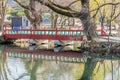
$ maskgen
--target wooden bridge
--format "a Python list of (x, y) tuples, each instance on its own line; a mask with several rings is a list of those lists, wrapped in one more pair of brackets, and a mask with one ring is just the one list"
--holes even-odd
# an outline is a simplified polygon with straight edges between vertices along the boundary
[[(82, 41), (85, 35), (83, 30), (75, 30), (67, 29), (69, 30), (61, 29), (56, 29), (58, 28), (54, 29), (34, 29), (30, 28), (32, 29), (21, 29), (17, 30), (9, 29), (4, 29), (3, 33), (2, 34), (5, 39), (34, 39), (49, 40), (75, 40)], [(106, 36), (106, 34), (103, 29), (99, 29), (101, 30), (96, 30), (96, 33), (100, 36)]]

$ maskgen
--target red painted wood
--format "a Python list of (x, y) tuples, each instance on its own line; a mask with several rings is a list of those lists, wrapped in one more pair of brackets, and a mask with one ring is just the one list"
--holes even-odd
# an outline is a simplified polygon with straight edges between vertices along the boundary
[[(84, 34), (77, 36), (79, 35), (72, 35), (72, 32), (79, 32), (83, 33), (83, 30), (73, 30), (69, 29), (71, 30), (57, 29), (48, 29), (50, 30), (46, 29), (41, 30), (43, 29), (34, 29), (30, 28), (32, 29), (23, 29), (17, 30), (12, 30), (14, 33), (16, 31), (18, 33), (16, 34), (8, 34), (8, 31), (11, 29), (7, 30), (9, 29), (5, 29), (3, 32), (3, 35), (5, 39), (36, 39), (51, 40), (77, 40), (82, 41), (83, 39)], [(55, 34), (54, 35), (50, 34), (34, 34), (34, 31), (44, 31), (44, 32), (48, 31), (52, 31), (53, 32), (54, 30)], [(106, 36), (107, 35), (102, 28), (101, 30), (97, 30), (95, 31), (102, 33), (100, 34), (98, 35), (100, 36)], [(63, 32), (64, 31), (69, 31), (70, 35), (60, 35), (59, 32)], [(20, 31), (28, 31), (31, 33), (29, 34), (20, 34), (19, 35)]]

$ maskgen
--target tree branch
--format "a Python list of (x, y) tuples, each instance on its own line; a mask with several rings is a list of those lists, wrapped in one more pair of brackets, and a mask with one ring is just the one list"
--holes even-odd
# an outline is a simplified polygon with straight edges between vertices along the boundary
[(30, 7), (28, 6), (22, 5), (18, 0), (14, 0), (15, 2), (19, 4), (22, 8), (30, 10)]
[(113, 7), (112, 5), (112, 10), (111, 14), (110, 18), (111, 16), (111, 21), (112, 19), (115, 14), (116, 9), (116, 5)]
[(30, 4), (29, 8), (30, 6), (31, 10), (35, 10), (35, 1), (34, 0), (30, 0), (29, 6)]
[[(93, 16), (92, 18), (96, 17), (97, 13), (98, 13), (99, 9), (97, 9), (97, 10)], [(98, 7), (100, 6), (97, 0), (94, 0), (97, 4)], [(100, 11), (101, 16), (102, 14), (102, 12)]]
[(34, 18), (31, 16), (29, 11), (28, 10), (24, 10), (24, 12), (26, 16), (30, 21), (31, 22), (33, 23), (35, 18)]
[(69, 7), (75, 3), (81, 0), (76, 0), (72, 2), (67, 6)]
[(120, 14), (120, 11), (116, 16), (112, 18), (112, 21), (117, 18)]
[(35, 0), (37, 1), (46, 6), (47, 6), (54, 11), (60, 14), (70, 17), (78, 17), (78, 14), (80, 14), (80, 12), (74, 11), (70, 8), (68, 7), (58, 5), (54, 3), (49, 0), (43, 1), (45, 0)]

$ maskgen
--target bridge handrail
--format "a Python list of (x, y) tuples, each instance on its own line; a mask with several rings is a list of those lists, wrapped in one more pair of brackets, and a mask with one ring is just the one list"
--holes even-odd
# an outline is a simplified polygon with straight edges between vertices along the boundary
[[(82, 41), (84, 36), (85, 36), (84, 30), (78, 30), (66, 29), (68, 30), (62, 29), (57, 29), (59, 28), (53, 29), (36, 29), (30, 28), (32, 29), (20, 29), (16, 30), (12, 29), (5, 29), (3, 32), (3, 36), (7, 39), (14, 39), (18, 38), (31, 39), (43, 39), (58, 40), (56, 39), (61, 40), (81, 40)], [(96, 33), (100, 36), (106, 36), (107, 35), (104, 30), (100, 29), (102, 30), (96, 30)]]
[[(65, 29), (56, 29), (58, 28), (54, 29), (31, 29), (33, 28), (29, 29), (22, 29), (24, 28), (16, 30), (12, 29), (5, 29), (3, 33), (3, 34), (7, 34), (5, 33), (9, 30), (14, 31), (18, 31), (16, 32), (21, 31), (31, 31), (29, 32), (37, 31), (55, 31), (57, 35), (59, 31), (63, 31), (76, 32), (80, 32), (84, 33), (84, 30), (77, 30)], [(101, 35), (107, 35), (105, 31), (102, 29), (100, 30), (96, 30), (97, 32), (101, 32)]]

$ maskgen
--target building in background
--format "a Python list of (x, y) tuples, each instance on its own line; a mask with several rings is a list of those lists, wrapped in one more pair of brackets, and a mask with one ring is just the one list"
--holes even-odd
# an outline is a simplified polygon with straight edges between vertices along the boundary
[(21, 28), (30, 28), (31, 26), (30, 27), (31, 24), (29, 20), (24, 16), (22, 17), (12, 17), (12, 28), (16, 30), (20, 29)]

